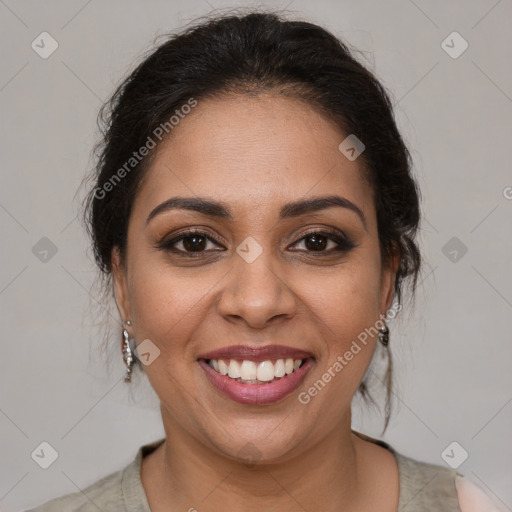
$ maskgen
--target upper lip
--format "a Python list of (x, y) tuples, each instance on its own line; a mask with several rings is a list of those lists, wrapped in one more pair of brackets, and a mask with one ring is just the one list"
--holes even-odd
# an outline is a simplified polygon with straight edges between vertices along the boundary
[(313, 356), (309, 352), (295, 348), (279, 345), (270, 345), (259, 347), (244, 345), (234, 345), (215, 350), (210, 352), (199, 355), (197, 359), (213, 359), (217, 360), (222, 359), (250, 360), (255, 362), (259, 362), (267, 360), (292, 358), (293, 359), (306, 359)]

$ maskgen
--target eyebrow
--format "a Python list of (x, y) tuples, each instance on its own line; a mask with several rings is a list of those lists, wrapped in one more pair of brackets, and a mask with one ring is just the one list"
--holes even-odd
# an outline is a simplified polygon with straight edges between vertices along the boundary
[[(225, 203), (198, 197), (172, 197), (155, 207), (146, 219), (146, 226), (155, 217), (160, 214), (175, 209), (183, 209), (197, 212), (206, 216), (224, 219), (232, 221), (234, 217), (229, 208)], [(329, 195), (331, 196), (320, 197), (304, 200), (300, 200), (288, 203), (281, 208), (279, 216), (281, 220), (297, 217), (301, 215), (311, 213), (332, 207), (339, 207), (351, 210), (357, 214), (361, 220), (366, 230), (367, 229), (365, 216), (361, 209), (348, 199), (337, 195)]]

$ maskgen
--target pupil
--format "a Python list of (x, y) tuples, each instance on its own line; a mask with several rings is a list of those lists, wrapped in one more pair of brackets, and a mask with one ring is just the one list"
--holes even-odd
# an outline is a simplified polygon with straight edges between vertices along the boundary
[[(326, 246), (326, 237), (322, 235), (318, 235), (314, 234), (313, 235), (309, 235), (306, 239), (306, 246), (308, 249), (315, 250), (324, 249)], [(312, 239), (313, 243), (309, 245), (308, 241), (311, 241)]]
[(195, 235), (197, 236), (189, 236), (183, 239), (183, 244), (186, 250), (193, 251), (203, 250), (205, 245), (205, 237), (199, 236)]

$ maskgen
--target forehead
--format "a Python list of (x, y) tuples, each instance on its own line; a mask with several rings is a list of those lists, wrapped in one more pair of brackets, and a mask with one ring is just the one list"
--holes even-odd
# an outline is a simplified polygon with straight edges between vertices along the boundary
[(146, 211), (172, 196), (206, 196), (216, 198), (232, 205), (234, 211), (250, 208), (255, 209), (253, 213), (270, 210), (277, 211), (283, 203), (305, 197), (339, 193), (366, 211), (373, 209), (370, 188), (364, 178), (362, 160), (349, 161), (339, 150), (338, 146), (346, 136), (337, 126), (312, 107), (298, 100), (265, 93), (258, 96), (228, 96), (199, 101), (196, 107), (175, 126), (169, 138), (160, 145), (139, 191), (136, 202), (137, 209)]

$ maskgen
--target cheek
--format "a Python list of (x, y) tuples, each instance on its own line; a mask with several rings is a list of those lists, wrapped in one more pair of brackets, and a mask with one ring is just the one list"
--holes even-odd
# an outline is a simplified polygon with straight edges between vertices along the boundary
[(318, 286), (313, 287), (304, 283), (303, 291), (312, 310), (309, 321), (314, 322), (315, 330), (320, 339), (321, 350), (315, 375), (301, 388), (298, 397), (299, 402), (309, 416), (323, 419), (313, 429), (316, 436), (324, 435), (333, 425), (337, 425), (350, 409), (353, 398), (368, 368), (374, 352), (375, 340), (369, 333), (378, 318), (379, 311), (380, 263), (373, 253), (360, 251), (358, 255), (340, 267), (338, 272), (314, 281)]
[(310, 283), (305, 282), (304, 295), (309, 306), (314, 309), (315, 317), (320, 326), (324, 328), (323, 333), (326, 338), (331, 340), (329, 346), (339, 351), (366, 328), (374, 325), (379, 316), (380, 294), (380, 262), (370, 251), (362, 251), (344, 265), (340, 266), (339, 271), (328, 275), (319, 280), (314, 281), (315, 287)]
[[(135, 321), (137, 340), (149, 339), (157, 345), (162, 355), (174, 356), (178, 351), (182, 360), (187, 358), (187, 348), (186, 341), (190, 338), (200, 322), (204, 320), (208, 300), (205, 291), (211, 289), (217, 280), (205, 272), (202, 276), (191, 277), (190, 271), (179, 271), (159, 262), (150, 261), (140, 262), (134, 257), (132, 261), (134, 272), (130, 284), (131, 300), (133, 315)], [(176, 357), (168, 357), (168, 362), (176, 361)]]

